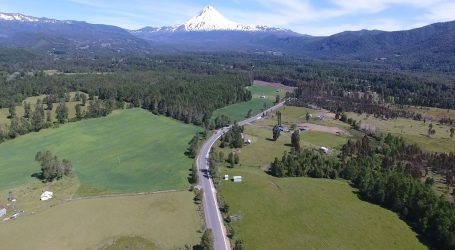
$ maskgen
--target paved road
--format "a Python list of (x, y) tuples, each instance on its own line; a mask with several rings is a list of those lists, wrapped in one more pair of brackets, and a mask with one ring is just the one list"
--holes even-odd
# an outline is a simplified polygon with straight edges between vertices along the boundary
[[(209, 173), (208, 159), (210, 150), (213, 145), (220, 137), (223, 133), (228, 131), (231, 127), (225, 127), (214, 132), (214, 133), (202, 146), (197, 157), (197, 165), (199, 176), (199, 184), (202, 188), (203, 192), (203, 203), (206, 226), (213, 231), (215, 250), (224, 250), (231, 249), (226, 235), (226, 231), (218, 205), (216, 197), (216, 191)], [(239, 125), (244, 125), (261, 119), (262, 113), (240, 122)], [(284, 102), (282, 102), (265, 111), (266, 112), (273, 111), (283, 106)]]

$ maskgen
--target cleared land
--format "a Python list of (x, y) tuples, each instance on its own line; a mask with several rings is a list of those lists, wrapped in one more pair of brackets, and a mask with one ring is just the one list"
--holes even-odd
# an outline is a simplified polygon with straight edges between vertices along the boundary
[(359, 200), (353, 188), (343, 181), (322, 179), (300, 178), (275, 178), (267, 175), (261, 171), (253, 168), (241, 167), (234, 169), (226, 169), (223, 173), (234, 175), (243, 175), (243, 183), (222, 182), (221, 193), (226, 201), (230, 206), (230, 214), (240, 217), (239, 221), (232, 222), (238, 237), (244, 240), (247, 249), (425, 249), (411, 229), (392, 212), (375, 205)]
[[(70, 101), (71, 102), (66, 102), (66, 105), (68, 109), (68, 118), (70, 119), (75, 117), (76, 115), (75, 106), (82, 103), (81, 101), (75, 102), (77, 101)], [(7, 108), (3, 108), (1, 109), (0, 110), (0, 126), (4, 125), (8, 125), (10, 124), (10, 120), (8, 119), (9, 113), (9, 109)], [(34, 109), (38, 99), (44, 100), (45, 96), (46, 95), (42, 95), (40, 96), (35, 96), (26, 98), (24, 101), (31, 104), (32, 113)], [(16, 106), (16, 112), (18, 117), (23, 117), (24, 113), (24, 110), (23, 105), (19, 105), (21, 106)], [(55, 111), (56, 111), (58, 104), (59, 103), (54, 103), (53, 106), (51, 113), (53, 121), (55, 121), (56, 115)], [(74, 96), (75, 96), (76, 92), (70, 92), (70, 95), (72, 99), (73, 100)], [(86, 110), (86, 106), (82, 106), (81, 110), (84, 111)], [(43, 106), (46, 108), (46, 105)]]
[[(365, 124), (373, 125), (376, 129), (376, 131), (398, 135), (400, 135), (411, 143), (415, 143), (421, 147), (424, 150), (432, 152), (455, 152), (455, 138), (450, 138), (450, 126), (445, 125), (441, 125), (436, 122), (432, 122), (428, 121), (426, 122), (400, 118), (387, 120), (375, 118), (371, 116), (361, 115), (353, 113), (348, 113), (348, 117), (350, 117)], [(429, 123), (433, 123), (433, 127), (435, 130), (437, 134), (430, 136), (427, 134)]]
[(218, 116), (223, 115), (230, 117), (232, 121), (240, 121), (245, 119), (250, 109), (252, 115), (260, 113), (264, 110), (264, 104), (266, 108), (272, 107), (275, 100), (275, 96), (278, 94), (283, 98), (285, 94), (285, 91), (276, 92), (276, 88), (269, 86), (265, 86), (257, 84), (253, 84), (252, 86), (246, 87), (251, 91), (253, 96), (252, 100), (245, 102), (233, 104), (223, 108), (214, 111), (212, 115), (212, 119)]
[(332, 127), (320, 125), (309, 123), (301, 123), (303, 124), (298, 124), (298, 127), (306, 130), (323, 132), (332, 134), (349, 135), (350, 135), (348, 132), (342, 129), (336, 127)]
[[(220, 192), (230, 207), (229, 214), (233, 216), (233, 225), (235, 232), (235, 239), (243, 239), (247, 249), (425, 249), (426, 247), (420, 243), (415, 233), (395, 213), (359, 199), (356, 194), (356, 190), (343, 180), (312, 179), (303, 177), (295, 178), (276, 178), (264, 173), (275, 157), (281, 157), (284, 151), (290, 151), (290, 133), (282, 133), (277, 141), (271, 141), (272, 127), (276, 122), (276, 116), (272, 115), (253, 124), (245, 126), (245, 136), (252, 140), (252, 144), (236, 150), (240, 157), (240, 164), (232, 169), (225, 167), (221, 168), (220, 175), (242, 175), (243, 183), (234, 183), (230, 181), (221, 181)], [(336, 150), (351, 137), (318, 131), (308, 131), (301, 134), (301, 146), (308, 148), (328, 147)], [(293, 107), (284, 107), (280, 110), (282, 114), (282, 120), (286, 127), (304, 122), (306, 112), (317, 114), (322, 111)], [(329, 118), (322, 120), (312, 118), (309, 122), (329, 127), (339, 128), (350, 132), (355, 139), (360, 135), (341, 122)], [(225, 156), (233, 149), (224, 148)]]
[(125, 245), (130, 246), (153, 246), (157, 249), (171, 249), (184, 248), (185, 244), (194, 245), (198, 243), (201, 235), (197, 231), (202, 229), (202, 220), (192, 200), (193, 194), (187, 191), (157, 194), (150, 195), (79, 200), (70, 202), (50, 208), (40, 213), (13, 221), (0, 223), (0, 239), (2, 249), (96, 249), (114, 244), (110, 249), (126, 249), (119, 246)]
[(195, 126), (189, 125), (161, 116), (156, 116), (142, 109), (134, 109), (115, 112), (107, 117), (93, 119), (67, 124), (57, 129), (51, 129), (25, 135), (13, 140), (0, 144), (0, 170), (0, 191), (32, 182), (38, 182), (31, 175), (39, 171), (39, 164), (33, 160), (37, 151), (50, 150), (60, 158), (67, 158), (73, 163), (73, 167), (81, 185), (76, 194), (80, 196), (94, 195), (106, 193), (144, 192), (175, 189), (180, 191), (188, 187), (187, 177), (193, 161), (184, 155), (188, 143), (194, 134), (202, 129)]
[(252, 114), (256, 114), (262, 112), (264, 109), (264, 103), (267, 108), (273, 106), (273, 101), (269, 99), (252, 99), (251, 101), (234, 104), (217, 110), (213, 112), (212, 117), (213, 118), (221, 115), (225, 115), (231, 118), (232, 121), (240, 121), (245, 119), (250, 109), (252, 110)]
[(284, 85), (280, 83), (266, 82), (267, 81), (254, 80), (254, 85), (262, 86), (271, 87), (275, 89), (283, 90), (285, 92), (290, 92), (294, 91), (295, 88), (296, 90), (296, 87), (295, 87)]

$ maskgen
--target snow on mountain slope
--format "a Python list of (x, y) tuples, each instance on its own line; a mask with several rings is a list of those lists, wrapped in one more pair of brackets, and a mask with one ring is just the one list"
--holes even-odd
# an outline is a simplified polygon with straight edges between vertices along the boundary
[(70, 23), (70, 21), (62, 21), (53, 19), (43, 18), (39, 18), (25, 15), (17, 13), (4, 13), (0, 12), (0, 21), (15, 21), (20, 22), (39, 23)]
[(235, 31), (258, 32), (262, 32), (266, 31), (275, 32), (293, 32), (285, 29), (266, 27), (268, 26), (246, 25), (240, 24), (229, 20), (219, 13), (216, 9), (209, 5), (204, 8), (198, 15), (190, 19), (186, 22), (180, 25), (174, 26), (167, 26), (159, 28), (148, 27), (132, 32), (136, 33), (145, 32), (191, 32), (224, 31)]
[(207, 6), (202, 10), (198, 16), (192, 18), (177, 28), (177, 30), (192, 31), (200, 31), (223, 30), (237, 30), (252, 31), (256, 31), (259, 29), (254, 26), (244, 25), (233, 22), (227, 19), (211, 6)]

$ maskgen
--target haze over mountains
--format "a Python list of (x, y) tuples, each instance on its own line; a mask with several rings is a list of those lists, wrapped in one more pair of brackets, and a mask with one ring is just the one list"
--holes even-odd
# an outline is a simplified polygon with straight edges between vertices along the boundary
[(353, 60), (382, 63), (396, 63), (411, 68), (422, 68), (430, 64), (442, 65), (441, 71), (454, 71), (455, 53), (455, 22), (439, 23), (411, 30), (390, 32), (373, 30), (349, 31), (325, 37), (316, 37), (299, 34), (290, 30), (258, 25), (247, 25), (228, 20), (212, 6), (207, 6), (197, 15), (181, 25), (160, 27), (147, 27), (132, 31), (109, 25), (94, 24), (78, 21), (64, 21), (46, 18), (39, 18), (18, 14), (0, 13), (0, 46), (18, 48), (36, 49), (54, 55), (91, 55), (100, 53), (119, 54), (141, 54), (165, 52), (169, 53), (187, 51), (227, 51), (282, 54), (332, 60)]

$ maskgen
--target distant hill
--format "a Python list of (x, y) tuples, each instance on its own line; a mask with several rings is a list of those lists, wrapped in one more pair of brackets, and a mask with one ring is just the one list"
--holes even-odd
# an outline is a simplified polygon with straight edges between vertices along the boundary
[(422, 70), (437, 70), (441, 72), (455, 72), (455, 21), (434, 24), (412, 30), (389, 32), (374, 30), (348, 31), (325, 37), (315, 37), (296, 33), (291, 30), (257, 25), (245, 25), (228, 20), (212, 7), (208, 5), (196, 16), (184, 23), (176, 26), (148, 27), (132, 31), (113, 26), (75, 21), (66, 21), (44, 18), (39, 18), (18, 14), (0, 13), (0, 46), (7, 47), (32, 49), (42, 51), (54, 56), (95, 56), (104, 54), (135, 55), (144, 55), (160, 52), (172, 53), (187, 52), (223, 52), (228, 51), (254, 53), (268, 53), (276, 55), (286, 55), (334, 61), (348, 61), (373, 63), (399, 69)]
[(339, 60), (354, 60), (372, 62), (396, 64), (409, 68), (414, 68), (419, 69), (431, 66), (440, 66), (442, 71), (455, 71), (455, 21), (432, 24), (424, 27), (403, 31), (388, 32), (375, 30), (349, 31), (340, 33), (326, 37), (314, 37), (311, 39), (299, 37), (295, 37), (280, 39), (273, 41), (267, 41), (269, 45), (285, 51), (290, 54), (322, 59)]
[(131, 35), (128, 31), (115, 26), (95, 24), (77, 21), (64, 21), (45, 18), (39, 18), (17, 14), (0, 13), (0, 44), (6, 46), (19, 48), (21, 47), (47, 51), (51, 54), (79, 54), (102, 53), (126, 53), (136, 51), (144, 51), (149, 49), (148, 43)]

